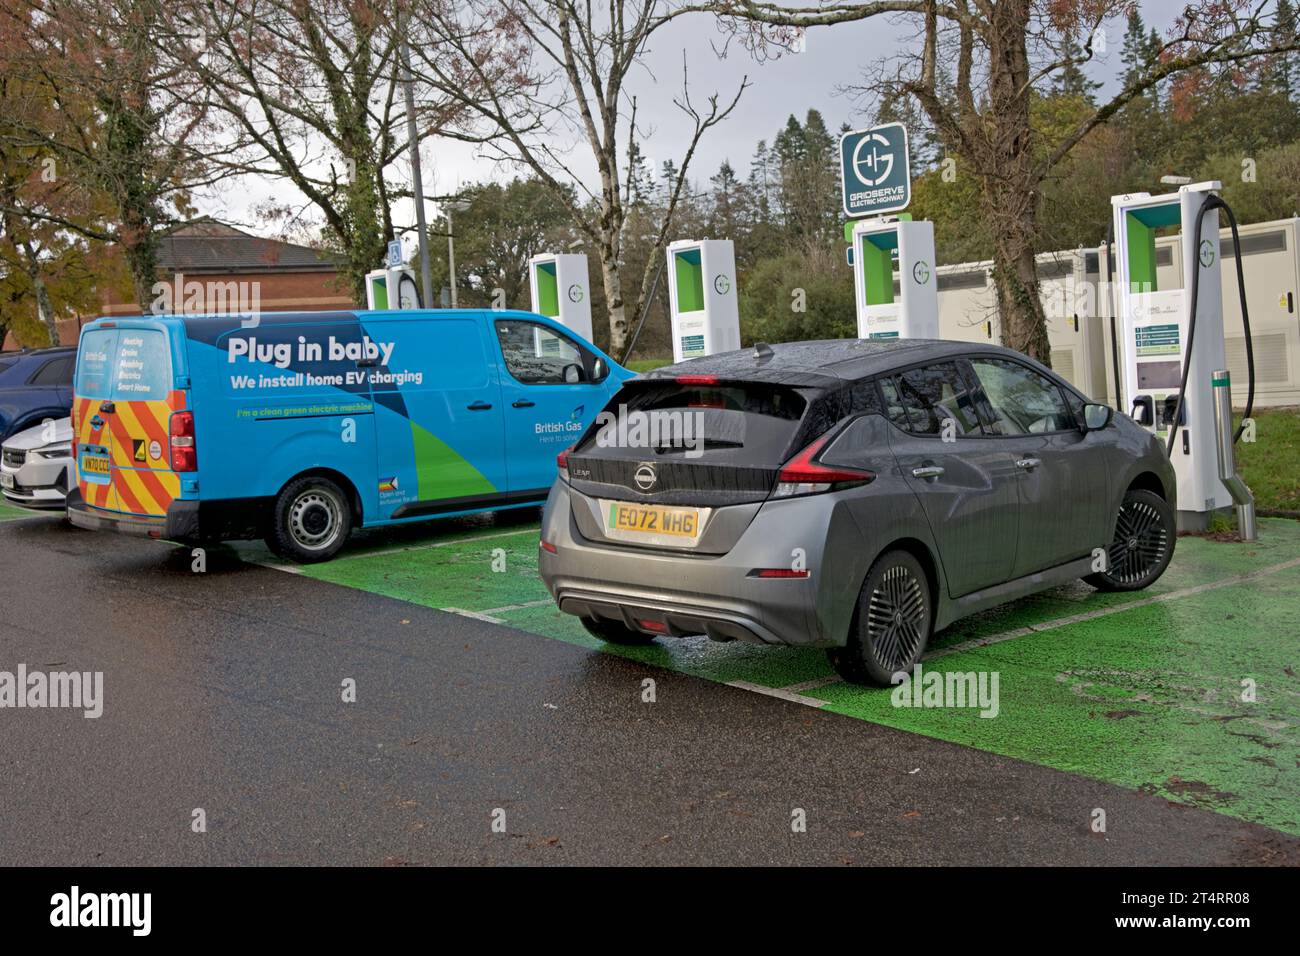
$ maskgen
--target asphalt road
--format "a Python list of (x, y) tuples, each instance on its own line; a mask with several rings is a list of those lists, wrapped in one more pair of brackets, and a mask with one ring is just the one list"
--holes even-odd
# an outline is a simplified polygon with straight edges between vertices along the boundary
[[(86, 720), (79, 711), (0, 709), (0, 864), (1188, 864), (1300, 864), (1300, 841), (1272, 830), (1096, 781), (708, 682), (500, 626), (242, 562), (231, 551), (210, 551), (206, 573), (193, 573), (190, 552), (161, 543), (74, 531), (52, 518), (0, 522), (0, 669), (103, 671), (104, 716)], [(1106, 813), (1105, 835), (1088, 828), (1095, 807)], [(806, 833), (791, 832), (794, 810), (806, 813)], [(206, 833), (190, 827), (196, 807), (206, 813)], [(646, 678), (654, 679), (656, 703), (641, 701)], [(346, 679), (355, 680), (356, 703), (341, 700)], [(504, 811), (505, 833), (492, 832), (495, 811)]]

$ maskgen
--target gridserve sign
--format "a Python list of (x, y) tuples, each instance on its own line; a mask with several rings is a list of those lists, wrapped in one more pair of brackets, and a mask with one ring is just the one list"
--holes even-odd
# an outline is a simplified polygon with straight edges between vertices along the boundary
[(905, 209), (910, 202), (910, 169), (907, 131), (902, 123), (891, 123), (864, 130), (846, 132), (840, 139), (840, 153), (843, 207), (845, 214), (854, 218), (884, 214)]

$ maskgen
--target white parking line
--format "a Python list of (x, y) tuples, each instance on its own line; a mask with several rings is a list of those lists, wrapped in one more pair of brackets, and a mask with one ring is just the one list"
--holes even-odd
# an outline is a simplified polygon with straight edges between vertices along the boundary
[(793, 692), (786, 688), (773, 688), (744, 681), (726, 681), (727, 686), (733, 687), (781, 699), (817, 709), (825, 707), (828, 702), (809, 697)]
[(1244, 583), (1300, 565), (1300, 558), (1296, 558), (1250, 572), (1234, 576), (1223, 580), (1180, 589), (1167, 593), (1036, 624), (1032, 624), (990, 636), (970, 640), (939, 649), (924, 655), (924, 661), (990, 645), (1040, 632), (1046, 631), (1127, 611)]
[[(926, 661), (1098, 618), (1247, 582), (1300, 565), (1300, 558), (1296, 558), (1220, 581), (1179, 589), (1168, 593), (1013, 629), (938, 649), (923, 656)], [(837, 674), (824, 677), (796, 683), (775, 690), (739, 681), (730, 685), (813, 706), (823, 707), (827, 702), (804, 696), (800, 693), (844, 682)]]
[(480, 613), (489, 614), (494, 614), (511, 611), (545, 606), (554, 604), (553, 600), (549, 598), (534, 601), (507, 605), (488, 609)]

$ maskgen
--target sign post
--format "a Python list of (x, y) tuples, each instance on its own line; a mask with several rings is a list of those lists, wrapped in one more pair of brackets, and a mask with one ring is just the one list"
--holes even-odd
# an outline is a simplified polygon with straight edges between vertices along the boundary
[[(843, 210), (853, 221), (845, 227), (845, 237), (851, 244), (848, 257), (854, 271), (859, 338), (938, 338), (939, 323), (933, 224), (927, 221), (910, 221), (908, 214), (898, 214), (910, 204), (910, 159), (906, 126), (900, 123), (889, 123), (869, 129), (846, 132), (840, 139), (840, 154)], [(895, 288), (895, 268), (899, 277)]]

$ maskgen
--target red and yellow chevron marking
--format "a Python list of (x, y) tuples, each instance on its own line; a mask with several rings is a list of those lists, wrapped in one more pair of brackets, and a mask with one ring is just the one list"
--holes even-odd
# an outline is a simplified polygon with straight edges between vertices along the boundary
[[(79, 484), (84, 499), (89, 505), (141, 515), (162, 516), (180, 491), (180, 477), (170, 470), (168, 429), (171, 412), (186, 408), (186, 393), (180, 390), (171, 392), (165, 400), (135, 401), (113, 400), (114, 412), (99, 414), (106, 424), (97, 431), (90, 422), (99, 410), (100, 399), (75, 398), (73, 407), (74, 429), (78, 444), (111, 445), (111, 482), (99, 484), (82, 479)], [(151, 447), (157, 447), (158, 457), (151, 455)]]

